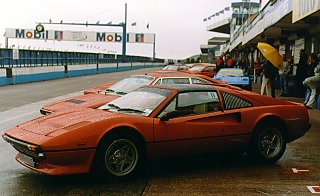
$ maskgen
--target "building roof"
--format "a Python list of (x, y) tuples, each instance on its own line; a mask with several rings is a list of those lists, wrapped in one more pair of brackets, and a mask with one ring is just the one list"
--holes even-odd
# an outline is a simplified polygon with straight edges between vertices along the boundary
[(219, 45), (224, 44), (231, 39), (230, 38), (229, 36), (227, 37), (213, 37), (208, 40), (208, 45)]
[(230, 34), (230, 29), (231, 17), (227, 18), (226, 18), (222, 20), (216, 22), (208, 26), (207, 25), (207, 30), (209, 31), (222, 33), (229, 34)]
[(250, 7), (258, 7), (256, 8), (260, 7), (260, 3), (252, 2), (233, 2), (232, 4), (231, 2), (231, 7), (240, 7), (240, 6), (249, 8)]

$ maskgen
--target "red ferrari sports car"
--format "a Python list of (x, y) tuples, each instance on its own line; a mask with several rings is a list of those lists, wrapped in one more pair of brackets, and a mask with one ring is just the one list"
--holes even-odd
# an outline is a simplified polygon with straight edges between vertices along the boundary
[(173, 71), (186, 70), (189, 68), (185, 65), (179, 65), (176, 64), (172, 65), (168, 65), (160, 69), (162, 70)]
[(187, 70), (181, 70), (181, 72), (191, 73), (193, 74), (204, 75), (212, 78), (216, 73), (216, 68), (215, 64), (203, 63), (197, 63), (195, 64)]
[(284, 101), (237, 89), (210, 85), (191, 85), (153, 86), (149, 85), (140, 88), (96, 109), (88, 108), (82, 110), (59, 112), (37, 118), (6, 131), (3, 135), (4, 140), (8, 142), (19, 152), (16, 157), (17, 161), (26, 167), (45, 174), (54, 175), (84, 173), (94, 170), (109, 177), (123, 179), (136, 174), (148, 159), (175, 156), (226, 151), (247, 151), (261, 161), (272, 163), (280, 159), (285, 151), (287, 143), (303, 136), (310, 128), (308, 113), (306, 107), (302, 104)]
[(40, 111), (41, 114), (46, 115), (55, 112), (69, 110), (74, 110), (87, 107), (92, 108), (96, 108), (119, 97), (140, 87), (144, 85), (179, 84), (196, 84), (203, 83), (208, 84), (208, 83), (225, 85), (225, 82), (201, 75), (197, 75), (179, 72), (165, 71), (160, 71), (141, 75), (134, 75), (130, 77), (124, 79), (116, 83), (110, 83), (98, 86), (88, 90), (84, 91), (84, 95), (77, 96), (57, 101), (46, 105), (41, 108)]

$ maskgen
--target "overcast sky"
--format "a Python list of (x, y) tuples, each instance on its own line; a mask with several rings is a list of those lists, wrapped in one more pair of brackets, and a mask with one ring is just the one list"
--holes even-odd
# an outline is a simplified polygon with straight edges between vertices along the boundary
[[(185, 58), (200, 53), (200, 44), (206, 44), (208, 39), (216, 34), (206, 31), (207, 22), (203, 22), (203, 19), (229, 6), (235, 0), (89, 0), (13, 0), (10, 1), (6, 0), (2, 2), (0, 17), (0, 35), (4, 35), (5, 28), (34, 28), (37, 22), (48, 22), (50, 18), (54, 22), (84, 22), (94, 23), (99, 20), (101, 24), (111, 22), (116, 23), (124, 22), (124, 4), (127, 3), (128, 7), (128, 32), (143, 33), (156, 33), (156, 57), (163, 58)], [(48, 49), (76, 51), (108, 52), (121, 54), (121, 44), (117, 43), (74, 42), (42, 41), (34, 41), (18, 39), (9, 39), (9, 46), (15, 45), (21, 48), (42, 49)], [(121, 32), (122, 28), (98, 27), (81, 27), (58, 25), (44, 25), (47, 30), (71, 30), (88, 31), (111, 32)], [(153, 50), (152, 44), (127, 44), (127, 55), (135, 55), (152, 56)], [(3, 36), (0, 40), (1, 47), (4, 47), (4, 39)], [(229, 13), (226, 13), (218, 18), (226, 17)], [(137, 26), (131, 26), (132, 22), (136, 22)], [(149, 29), (146, 28), (149, 22)]]

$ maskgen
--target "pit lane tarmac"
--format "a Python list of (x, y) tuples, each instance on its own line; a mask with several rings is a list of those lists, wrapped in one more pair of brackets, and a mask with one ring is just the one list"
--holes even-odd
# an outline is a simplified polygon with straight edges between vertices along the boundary
[[(36, 173), (18, 164), (14, 159), (16, 151), (8, 144), (0, 138), (0, 195), (310, 195), (312, 190), (316, 191), (320, 183), (320, 146), (319, 142), (320, 136), (320, 110), (309, 110), (312, 127), (305, 136), (287, 145), (287, 149), (284, 155), (275, 165), (264, 165), (256, 163), (243, 154), (236, 153), (186, 157), (171, 159), (155, 160), (150, 162), (142, 175), (136, 179), (124, 182), (115, 182), (88, 174), (80, 175), (54, 176), (48, 176)], [(63, 98), (80, 94), (84, 89), (104, 83), (118, 80), (132, 74), (145, 73), (150, 69), (138, 70), (81, 77), (4, 87), (0, 87), (0, 133), (13, 126), (39, 116), (39, 110), (42, 105)], [(287, 100), (302, 101), (292, 98), (285, 98)]]

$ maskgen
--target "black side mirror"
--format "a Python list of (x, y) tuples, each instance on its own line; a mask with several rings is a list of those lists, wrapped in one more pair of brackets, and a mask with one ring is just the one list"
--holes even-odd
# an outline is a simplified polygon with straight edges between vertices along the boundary
[(166, 114), (159, 119), (162, 121), (169, 121), (170, 118), (166, 115), (168, 114)]
[(160, 118), (161, 121), (167, 121), (171, 119), (172, 118), (174, 118), (178, 116), (179, 114), (179, 112), (177, 111), (173, 111), (169, 112)]

